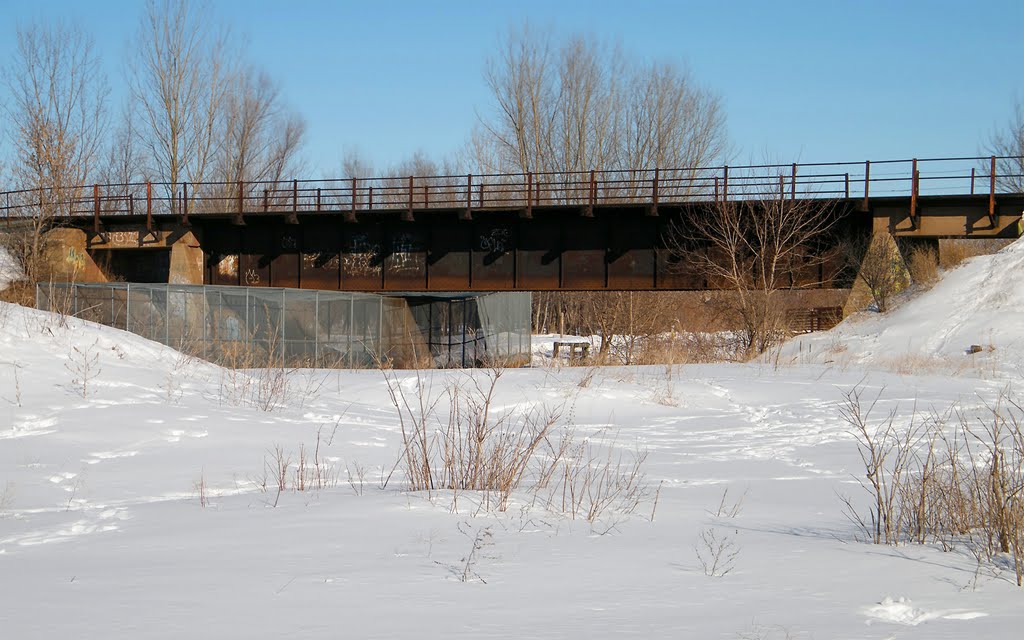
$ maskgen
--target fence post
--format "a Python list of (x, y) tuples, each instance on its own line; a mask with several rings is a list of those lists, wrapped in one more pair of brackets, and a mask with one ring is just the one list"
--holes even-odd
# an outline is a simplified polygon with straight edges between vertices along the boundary
[(297, 179), (293, 179), (293, 198), (291, 215), (288, 216), (287, 223), (290, 224), (298, 224), (297, 213), (298, 205), (297, 207), (298, 194), (297, 183)]
[(461, 219), (466, 220), (471, 219), (472, 209), (472, 174), (467, 174), (466, 190), (465, 197), (465, 209), (461, 216)]
[(655, 166), (652, 182), (652, 200), (651, 205), (648, 211), (648, 215), (657, 215), (660, 198), (660, 168)]
[(870, 160), (866, 160), (865, 163), (864, 193), (863, 200), (863, 209), (868, 211), (869, 203), (870, 175)]
[(188, 187), (187, 182), (182, 183), (183, 189), (183, 212), (182, 225), (189, 225), (188, 216), (188, 205), (189, 201), (188, 194)]
[(235, 218), (235, 223), (239, 225), (244, 224), (243, 211), (244, 213), (244, 184), (242, 181), (238, 181), (237, 186), (238, 191), (237, 200), (237, 212)]
[(911, 222), (915, 229), (917, 228), (917, 200), (919, 187), (918, 180), (918, 160), (914, 157), (912, 160), (912, 181), (911, 185), (912, 189), (910, 207), (910, 214)]
[(722, 200), (723, 202), (727, 201), (728, 197), (728, 165), (723, 166), (723, 179)]
[(995, 203), (996, 181), (997, 163), (996, 158), (993, 154), (990, 159), (990, 188), (988, 210), (988, 214), (991, 222), (995, 227)]
[(794, 200), (796, 199), (796, 185), (797, 167), (797, 163), (792, 163), (791, 184), (791, 199)]
[(99, 188), (97, 184), (94, 184), (93, 192), (94, 208), (94, 232), (98, 234), (100, 231), (100, 209)]

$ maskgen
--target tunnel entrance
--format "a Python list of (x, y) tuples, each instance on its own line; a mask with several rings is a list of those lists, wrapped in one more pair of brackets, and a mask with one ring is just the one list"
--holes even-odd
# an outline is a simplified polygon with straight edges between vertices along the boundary
[(90, 251), (92, 258), (110, 281), (119, 281), (145, 283), (168, 283), (170, 273), (170, 248), (149, 248), (145, 249), (95, 249)]

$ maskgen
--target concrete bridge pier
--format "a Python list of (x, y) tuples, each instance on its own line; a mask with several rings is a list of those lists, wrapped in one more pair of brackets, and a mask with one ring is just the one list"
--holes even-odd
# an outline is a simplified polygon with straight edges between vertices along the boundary
[(82, 282), (106, 282), (122, 280), (134, 282), (159, 282), (175, 284), (203, 285), (204, 267), (203, 253), (196, 230), (176, 225), (165, 228), (119, 227), (116, 231), (97, 233), (79, 228), (64, 227), (52, 229), (46, 233), (44, 254), (50, 277), (53, 281)]

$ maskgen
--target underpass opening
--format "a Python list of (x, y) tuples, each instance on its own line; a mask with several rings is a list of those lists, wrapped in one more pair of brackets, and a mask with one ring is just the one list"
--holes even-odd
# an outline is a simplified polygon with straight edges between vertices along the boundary
[(171, 258), (171, 248), (159, 248), (129, 249), (90, 249), (89, 254), (110, 282), (169, 283)]

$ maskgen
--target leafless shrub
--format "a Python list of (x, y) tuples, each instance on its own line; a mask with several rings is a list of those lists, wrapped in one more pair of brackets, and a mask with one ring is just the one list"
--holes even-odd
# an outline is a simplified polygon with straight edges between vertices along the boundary
[(640, 449), (627, 453), (615, 453), (615, 446), (598, 445), (588, 439), (577, 441), (570, 432), (556, 451), (559, 455), (548, 458), (549, 467), (546, 471), (555, 481), (551, 485), (546, 497), (548, 504), (573, 519), (581, 518), (592, 524), (610, 513), (619, 516), (631, 515), (649, 496), (650, 492), (643, 469), (647, 454), (645, 450)]
[(486, 581), (477, 571), (477, 567), (481, 559), (487, 558), (487, 549), (493, 546), (493, 535), (491, 527), (480, 527), (474, 531), (467, 525), (460, 523), (457, 530), (470, 541), (470, 550), (456, 563), (444, 563), (435, 560), (435, 563), (446, 568), (460, 582), (469, 582), (477, 580), (486, 585)]
[(921, 419), (915, 411), (906, 427), (895, 424), (895, 410), (878, 422), (872, 421), (869, 416), (878, 398), (863, 410), (860, 388), (847, 393), (842, 414), (856, 440), (866, 472), (861, 484), (870, 495), (872, 504), (864, 514), (851, 498), (843, 498), (847, 514), (876, 544), (934, 543), (949, 551), (961, 546), (979, 558), (979, 562), (1004, 562), (1012, 567), (1018, 586), (1024, 581), (1024, 407), (1006, 391), (979, 413), (953, 404), (945, 413), (933, 413)]
[(880, 397), (881, 391), (866, 407), (862, 400), (863, 388), (857, 387), (845, 394), (840, 414), (848, 426), (849, 432), (857, 441), (859, 454), (865, 469), (865, 479), (860, 482), (871, 496), (873, 503), (866, 517), (850, 509), (848, 502), (847, 515), (861, 526), (875, 544), (894, 544), (897, 539), (898, 531), (897, 502), (904, 477), (909, 474), (913, 451), (921, 436), (922, 427), (912, 421), (908, 428), (900, 429), (895, 424), (896, 408), (878, 423), (872, 422), (871, 415)]
[(73, 346), (68, 359), (64, 366), (72, 375), (71, 383), (82, 398), (88, 399), (90, 391), (90, 387), (101, 372), (99, 364), (99, 354), (96, 350), (98, 340), (86, 347)]
[(277, 444), (268, 454), (269, 458), (265, 457), (264, 463), (276, 487), (279, 494), (287, 490), (288, 486), (289, 467), (292, 463), (291, 455), (285, 451), (281, 445)]
[(742, 511), (744, 502), (747, 494), (746, 490), (737, 498), (733, 500), (729, 501), (729, 489), (725, 488), (722, 495), (716, 510), (712, 515), (718, 518), (735, 518), (739, 516)]
[(723, 577), (734, 570), (736, 562), (741, 550), (735, 539), (735, 535), (716, 531), (713, 527), (708, 527), (702, 531), (694, 548), (697, 559), (705, 575), (711, 577)]
[(881, 313), (888, 311), (890, 301), (893, 296), (906, 288), (909, 283), (907, 269), (895, 240), (887, 234), (866, 235), (849, 239), (845, 242), (844, 251), (852, 267), (857, 269), (857, 278), (868, 290), (877, 311)]
[(479, 375), (468, 374), (462, 381), (448, 377), (442, 390), (432, 388), (439, 374), (428, 378), (418, 371), (404, 382), (395, 373), (382, 369), (402, 435), (402, 451), (395, 466), (403, 469), (411, 491), (453, 490), (456, 501), (460, 492), (471, 491), (480, 493), (482, 510), (506, 511), (512, 494), (521, 488), (544, 506), (574, 519), (580, 518), (592, 523), (608, 513), (625, 516), (633, 513), (650, 495), (643, 468), (647, 452), (616, 453), (615, 444), (600, 445), (588, 439), (577, 440), (572, 431), (560, 427), (567, 404), (551, 407), (536, 405), (523, 410), (494, 410), (494, 396), (504, 370), (494, 368)]
[(907, 265), (907, 268), (912, 282), (924, 288), (931, 288), (939, 279), (939, 264), (938, 253), (934, 248), (925, 246), (912, 248)]
[(363, 495), (365, 486), (365, 477), (367, 469), (357, 462), (350, 466), (346, 466), (347, 481), (352, 490), (355, 495), (359, 496)]
[(997, 252), (1014, 241), (1011, 239), (945, 239), (939, 241), (939, 265), (944, 270), (951, 270), (966, 260), (981, 255), (989, 255)]
[(9, 400), (8, 401), (17, 406), (22, 407), (22, 391), (20, 377), (20, 369), (25, 368), (17, 362), (11, 362), (10, 365), (12, 369), (12, 374), (14, 390), (14, 397), (13, 401)]
[(205, 475), (202, 471), (199, 478), (194, 484), (194, 487), (200, 506), (204, 508), (209, 506), (209, 499), (207, 491), (207, 485), (205, 479)]

